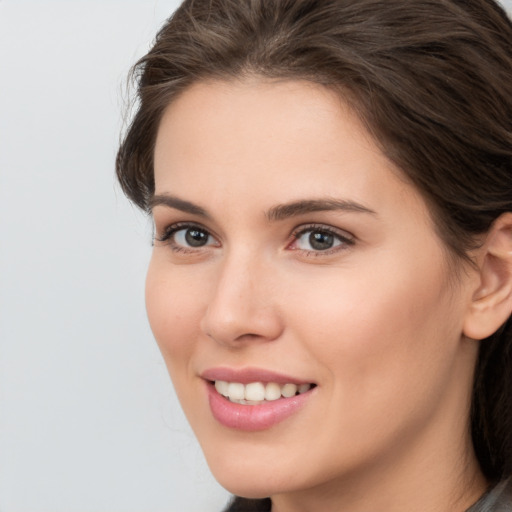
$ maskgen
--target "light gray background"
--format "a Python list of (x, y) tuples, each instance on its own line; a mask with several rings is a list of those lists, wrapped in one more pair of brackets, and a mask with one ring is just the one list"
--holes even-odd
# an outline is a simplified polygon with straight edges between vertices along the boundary
[[(150, 252), (150, 222), (128, 204), (113, 180), (114, 155), (122, 122), (124, 81), (129, 66), (147, 50), (156, 30), (177, 4), (178, 0), (0, 0), (0, 512), (218, 512), (229, 497), (213, 480), (181, 412), (145, 318), (143, 291), (145, 270)], [(512, 0), (503, 3), (511, 9)]]
[(219, 512), (229, 495), (214, 482), (179, 407), (145, 317), (143, 294), (145, 271), (150, 252), (150, 222), (130, 205), (114, 183), (114, 158), (122, 121), (124, 84), (128, 68), (148, 49), (158, 27), (177, 5), (177, 0), (102, 0), (35, 1), (0, 0), (0, 512)]

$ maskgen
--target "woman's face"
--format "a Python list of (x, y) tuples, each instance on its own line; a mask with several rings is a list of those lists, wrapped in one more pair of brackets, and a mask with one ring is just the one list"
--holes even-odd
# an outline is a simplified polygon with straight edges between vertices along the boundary
[(213, 82), (194, 85), (168, 107), (159, 129), (155, 152), (155, 195), (153, 204), (156, 238), (148, 274), (146, 298), (149, 320), (185, 412), (217, 480), (232, 492), (255, 497), (329, 486), (370, 477), (385, 466), (387, 476), (401, 471), (405, 479), (416, 473), (424, 479), (434, 459), (441, 460), (465, 440), (476, 344), (463, 338), (464, 319), (476, 278), (469, 270), (454, 281), (445, 250), (434, 229), (425, 202), (384, 157), (351, 110), (327, 89), (306, 82), (254, 82)]

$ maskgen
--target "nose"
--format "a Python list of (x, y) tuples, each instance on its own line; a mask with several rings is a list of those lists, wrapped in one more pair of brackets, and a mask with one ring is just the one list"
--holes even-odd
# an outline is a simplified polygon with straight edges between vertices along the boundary
[(275, 291), (277, 284), (268, 264), (251, 255), (234, 254), (219, 264), (217, 276), (201, 325), (203, 332), (218, 343), (233, 348), (239, 347), (248, 342), (262, 342), (276, 340), (283, 331), (282, 317), (275, 302)]

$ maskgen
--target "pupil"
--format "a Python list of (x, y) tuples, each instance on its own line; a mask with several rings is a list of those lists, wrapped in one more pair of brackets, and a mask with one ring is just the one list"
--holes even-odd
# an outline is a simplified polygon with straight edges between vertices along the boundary
[(325, 250), (330, 248), (333, 246), (334, 238), (332, 234), (323, 232), (312, 232), (309, 237), (309, 242), (312, 248), (318, 250)]
[(204, 245), (207, 243), (208, 237), (207, 233), (203, 231), (196, 229), (188, 229), (185, 234), (185, 238), (188, 245), (194, 247), (199, 247)]

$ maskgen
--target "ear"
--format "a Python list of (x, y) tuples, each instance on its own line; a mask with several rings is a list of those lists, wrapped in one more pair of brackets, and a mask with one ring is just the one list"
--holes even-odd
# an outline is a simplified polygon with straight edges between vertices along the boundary
[(494, 333), (505, 323), (512, 313), (512, 211), (499, 216), (490, 229), (483, 245), (478, 251), (477, 263), (479, 271), (479, 283), (471, 299), (471, 303), (464, 320), (463, 333), (470, 338), (480, 340), (486, 338)]

